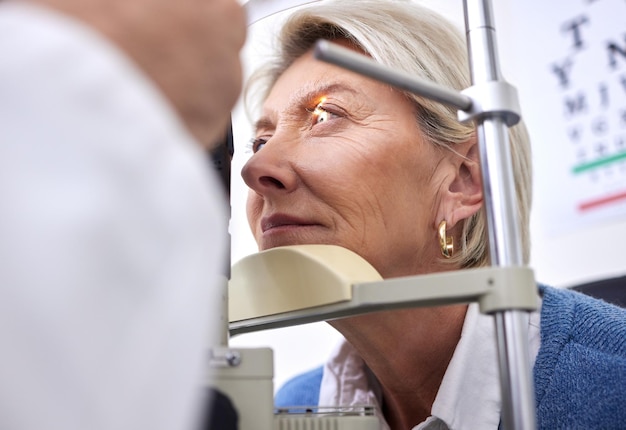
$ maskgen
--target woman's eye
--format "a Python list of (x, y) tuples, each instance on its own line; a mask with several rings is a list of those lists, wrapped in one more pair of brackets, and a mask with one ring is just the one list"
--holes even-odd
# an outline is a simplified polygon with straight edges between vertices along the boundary
[(314, 125), (320, 124), (328, 121), (335, 117), (339, 116), (338, 115), (329, 111), (321, 105), (319, 105), (312, 111), (312, 119)]
[(318, 107), (315, 111), (314, 114), (314, 120), (315, 124), (319, 124), (325, 122), (329, 120), (330, 114), (329, 112)]
[(262, 149), (265, 144), (267, 143), (267, 139), (265, 138), (253, 138), (250, 140), (251, 148), (252, 152), (255, 153)]

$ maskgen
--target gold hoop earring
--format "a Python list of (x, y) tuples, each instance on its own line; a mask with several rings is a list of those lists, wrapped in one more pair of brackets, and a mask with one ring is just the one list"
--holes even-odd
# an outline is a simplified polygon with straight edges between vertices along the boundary
[(439, 241), (440, 243), (441, 252), (444, 257), (448, 259), (452, 257), (454, 249), (453, 237), (447, 237), (446, 232), (447, 222), (443, 219), (438, 226)]

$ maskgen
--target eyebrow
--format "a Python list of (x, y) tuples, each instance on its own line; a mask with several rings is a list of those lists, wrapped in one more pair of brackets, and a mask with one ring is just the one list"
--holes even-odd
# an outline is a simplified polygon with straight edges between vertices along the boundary
[[(289, 105), (298, 107), (309, 104), (311, 100), (320, 99), (327, 94), (345, 92), (355, 95), (359, 93), (358, 91), (348, 84), (343, 82), (335, 82), (327, 84), (320, 84), (316, 82), (302, 88), (290, 97)], [(274, 122), (268, 115), (264, 115), (256, 121), (254, 125), (256, 131), (263, 129), (270, 129), (274, 127)]]

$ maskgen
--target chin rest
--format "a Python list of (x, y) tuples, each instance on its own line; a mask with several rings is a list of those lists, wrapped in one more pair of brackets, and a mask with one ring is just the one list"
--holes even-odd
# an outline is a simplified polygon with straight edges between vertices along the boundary
[(486, 267), (434, 273), (414, 276), (383, 279), (369, 263), (355, 253), (340, 247), (328, 245), (303, 245), (276, 248), (246, 257), (233, 267), (229, 290), (230, 333), (234, 335), (247, 332), (341, 318), (379, 311), (413, 307), (438, 306), (452, 304), (478, 302), (481, 313), (489, 314), (510, 310), (531, 311), (537, 309), (538, 299), (537, 288), (532, 270), (524, 266), (498, 267)]
[(383, 279), (370, 264), (357, 254), (342, 247), (331, 245), (300, 245), (275, 248), (245, 257), (233, 266), (229, 286), (229, 310), (230, 322), (277, 314), (347, 301), (352, 298), (352, 284), (357, 283), (379, 281)]

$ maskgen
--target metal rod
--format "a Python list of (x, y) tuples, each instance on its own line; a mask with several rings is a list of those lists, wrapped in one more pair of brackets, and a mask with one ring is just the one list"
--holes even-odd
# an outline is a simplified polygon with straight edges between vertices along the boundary
[[(503, 118), (484, 116), (477, 120), (477, 130), (481, 160), (490, 249), (491, 264), (495, 266), (519, 266), (524, 265), (517, 223), (517, 205), (508, 136), (508, 129)], [(528, 347), (528, 313), (510, 310), (496, 313), (494, 317), (497, 337), (502, 399), (502, 422), (505, 429), (536, 429), (534, 393), (531, 376)], [(464, 0), (464, 8), (472, 84), (502, 80), (497, 53), (493, 11), (490, 0)]]
[(515, 198), (515, 180), (512, 173), (508, 128), (502, 118), (491, 118), (477, 124), (477, 134), (482, 171), (482, 177), (485, 203), (484, 204), (488, 228), (489, 251), (492, 265), (497, 266), (518, 266), (523, 265), (523, 255), (519, 239), (520, 235), (517, 221), (517, 202)]
[(315, 45), (314, 54), (317, 59), (345, 68), (401, 89), (415, 93), (435, 101), (452, 106), (464, 111), (469, 110), (473, 104), (470, 97), (448, 88), (428, 81), (418, 79), (408, 74), (392, 70), (357, 52), (325, 40), (320, 40)]
[(528, 354), (527, 336), (520, 339), (520, 333), (527, 333), (529, 318), (527, 312), (511, 310), (503, 312), (499, 312), (494, 315), (496, 330), (502, 398), (502, 421), (504, 429), (536, 429), (534, 393), (534, 387), (532, 381), (532, 374), (529, 363)]

